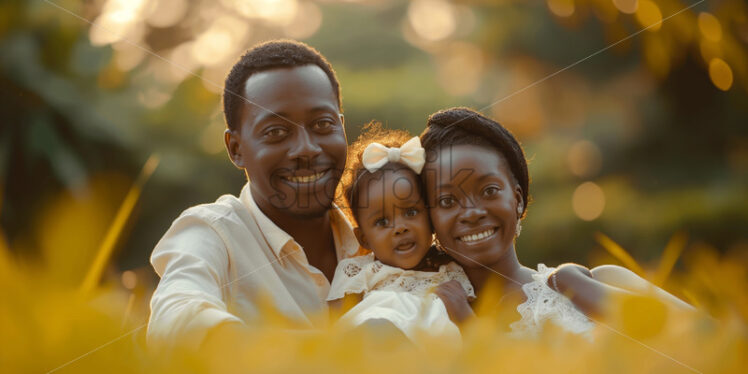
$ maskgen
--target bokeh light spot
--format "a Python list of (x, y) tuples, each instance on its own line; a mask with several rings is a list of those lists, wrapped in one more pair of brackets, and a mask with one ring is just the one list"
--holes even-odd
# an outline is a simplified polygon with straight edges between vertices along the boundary
[(573, 210), (580, 219), (587, 221), (591, 221), (597, 219), (602, 213), (605, 207), (605, 196), (603, 190), (596, 184), (592, 182), (585, 182), (577, 187), (573, 194), (572, 201)]
[(317, 32), (322, 23), (322, 13), (318, 5), (312, 2), (303, 2), (298, 4), (298, 10), (294, 19), (294, 20), (284, 27), (284, 31), (288, 37), (298, 39), (304, 39), (310, 37)]
[(639, 5), (639, 0), (613, 0), (613, 3), (618, 10), (624, 13), (630, 14), (634, 14), (637, 10)]
[(547, 3), (549, 10), (556, 15), (560, 17), (568, 17), (574, 14), (575, 8), (574, 0), (548, 0)]
[(723, 91), (729, 90), (732, 85), (733, 81), (733, 74), (731, 69), (729, 65), (723, 60), (719, 58), (713, 58), (709, 64), (709, 75), (712, 82), (716, 87)]
[(133, 271), (127, 270), (122, 273), (121, 277), (121, 281), (124, 287), (130, 290), (134, 289), (137, 284), (137, 276)]
[(410, 3), (408, 10), (408, 18), (415, 32), (421, 37), (428, 40), (435, 41), (442, 40), (453, 34), (456, 29), (456, 16), (454, 10), (450, 4), (443, 0), (416, 0)]
[(698, 25), (699, 29), (704, 37), (711, 41), (716, 42), (720, 40), (722, 36), (722, 32), (720, 23), (716, 17), (711, 14), (706, 12), (703, 12), (698, 15)]
[(579, 177), (589, 177), (594, 175), (599, 172), (602, 164), (602, 155), (598, 146), (591, 142), (586, 140), (582, 140), (573, 144), (569, 150), (567, 157), (567, 159), (570, 171), (575, 175)]
[(152, 3), (149, 13), (146, 19), (148, 24), (154, 27), (165, 28), (173, 26), (179, 22), (186, 15), (188, 8), (188, 4), (186, 0), (159, 0)]
[(653, 2), (649, 0), (641, 0), (637, 11), (636, 12), (636, 17), (638, 21), (643, 27), (647, 28), (647, 31), (654, 32), (658, 31), (662, 24), (662, 14), (658, 6)]
[(472, 44), (463, 42), (450, 43), (450, 48), (445, 49), (445, 53), (438, 55), (438, 71), (439, 81), (443, 88), (451, 95), (458, 96), (470, 94), (474, 92), (479, 85), (483, 68), (483, 54), (480, 48)]

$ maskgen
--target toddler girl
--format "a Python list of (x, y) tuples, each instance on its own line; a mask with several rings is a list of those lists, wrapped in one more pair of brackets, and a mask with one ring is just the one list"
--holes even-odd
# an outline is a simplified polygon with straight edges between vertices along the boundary
[[(417, 137), (410, 138), (404, 131), (382, 129), (378, 124), (369, 125), (349, 151), (349, 170), (343, 181), (351, 212), (359, 226), (353, 230), (362, 246), (373, 251), (367, 255), (339, 261), (327, 301), (342, 299), (346, 294), (360, 294), (364, 299), (341, 317), (341, 321), (355, 326), (373, 320), (385, 320), (390, 322), (412, 340), (418, 341), (417, 331), (424, 331), (434, 335), (451, 335), (459, 338), (459, 329), (451, 322), (445, 302), (450, 305), (450, 314), (454, 309), (453, 304), (460, 304), (467, 308), (467, 299), (475, 297), (474, 291), (461, 267), (452, 261), (450, 257), (432, 247), (433, 236), (428, 212), (422, 197), (420, 173), (424, 163), (424, 151)], [(436, 294), (430, 291), (445, 283)]]

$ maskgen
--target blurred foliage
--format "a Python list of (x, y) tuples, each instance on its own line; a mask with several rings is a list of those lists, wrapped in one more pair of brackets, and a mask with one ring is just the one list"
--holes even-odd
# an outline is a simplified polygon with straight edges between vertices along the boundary
[[(0, 228), (15, 253), (36, 254), (57, 250), (59, 258), (70, 256), (89, 263), (115, 212), (148, 156), (158, 154), (162, 162), (144, 190), (117, 246), (116, 265), (121, 269), (147, 268), (149, 252), (177, 215), (189, 205), (213, 201), (222, 193), (238, 194), (245, 177), (228, 162), (222, 146), (223, 121), (219, 94), (224, 76), (238, 55), (257, 42), (278, 37), (299, 37), (329, 57), (342, 83), (348, 138), (355, 139), (361, 126), (372, 119), (419, 134), (431, 112), (454, 105), (470, 105), (500, 120), (522, 140), (530, 161), (533, 200), (518, 246), (523, 263), (576, 261), (589, 264), (613, 261), (594, 240), (593, 232), (604, 231), (645, 262), (656, 258), (674, 231), (688, 232), (690, 244), (708, 243), (722, 252), (746, 252), (748, 217), (748, 71), (748, 13), (742, 1), (610, 0), (487, 1), (360, 1), (234, 0), (73, 1), (11, 0), (0, 3), (0, 171), (2, 175)], [(50, 242), (42, 233), (50, 230), (69, 234), (61, 243)]]

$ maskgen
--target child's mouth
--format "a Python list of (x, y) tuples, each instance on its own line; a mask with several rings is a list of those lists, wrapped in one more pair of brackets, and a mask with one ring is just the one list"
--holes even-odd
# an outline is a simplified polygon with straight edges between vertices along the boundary
[(407, 252), (415, 248), (416, 244), (414, 241), (407, 241), (409, 242), (402, 243), (396, 246), (395, 249), (396, 252)]

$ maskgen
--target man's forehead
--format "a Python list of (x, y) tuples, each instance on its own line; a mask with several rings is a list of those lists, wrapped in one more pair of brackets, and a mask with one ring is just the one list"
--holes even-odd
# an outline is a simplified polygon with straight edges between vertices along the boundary
[[(325, 73), (319, 66), (312, 64), (298, 66), (272, 68), (256, 72), (248, 76), (244, 84), (244, 90), (243, 94), (246, 96), (254, 96), (258, 94), (267, 94), (267, 91), (279, 90), (278, 86), (311, 85), (328, 88), (330, 93), (334, 94), (332, 83)], [(329, 92), (320, 92), (320, 94), (326, 94)]]
[(243, 108), (243, 112), (252, 116), (263, 116), (284, 115), (288, 111), (302, 111), (306, 112), (319, 111), (328, 111), (339, 112), (338, 104), (332, 84), (322, 69), (315, 65), (305, 65), (300, 67), (270, 69), (253, 74), (246, 81), (243, 94), (246, 99)]

